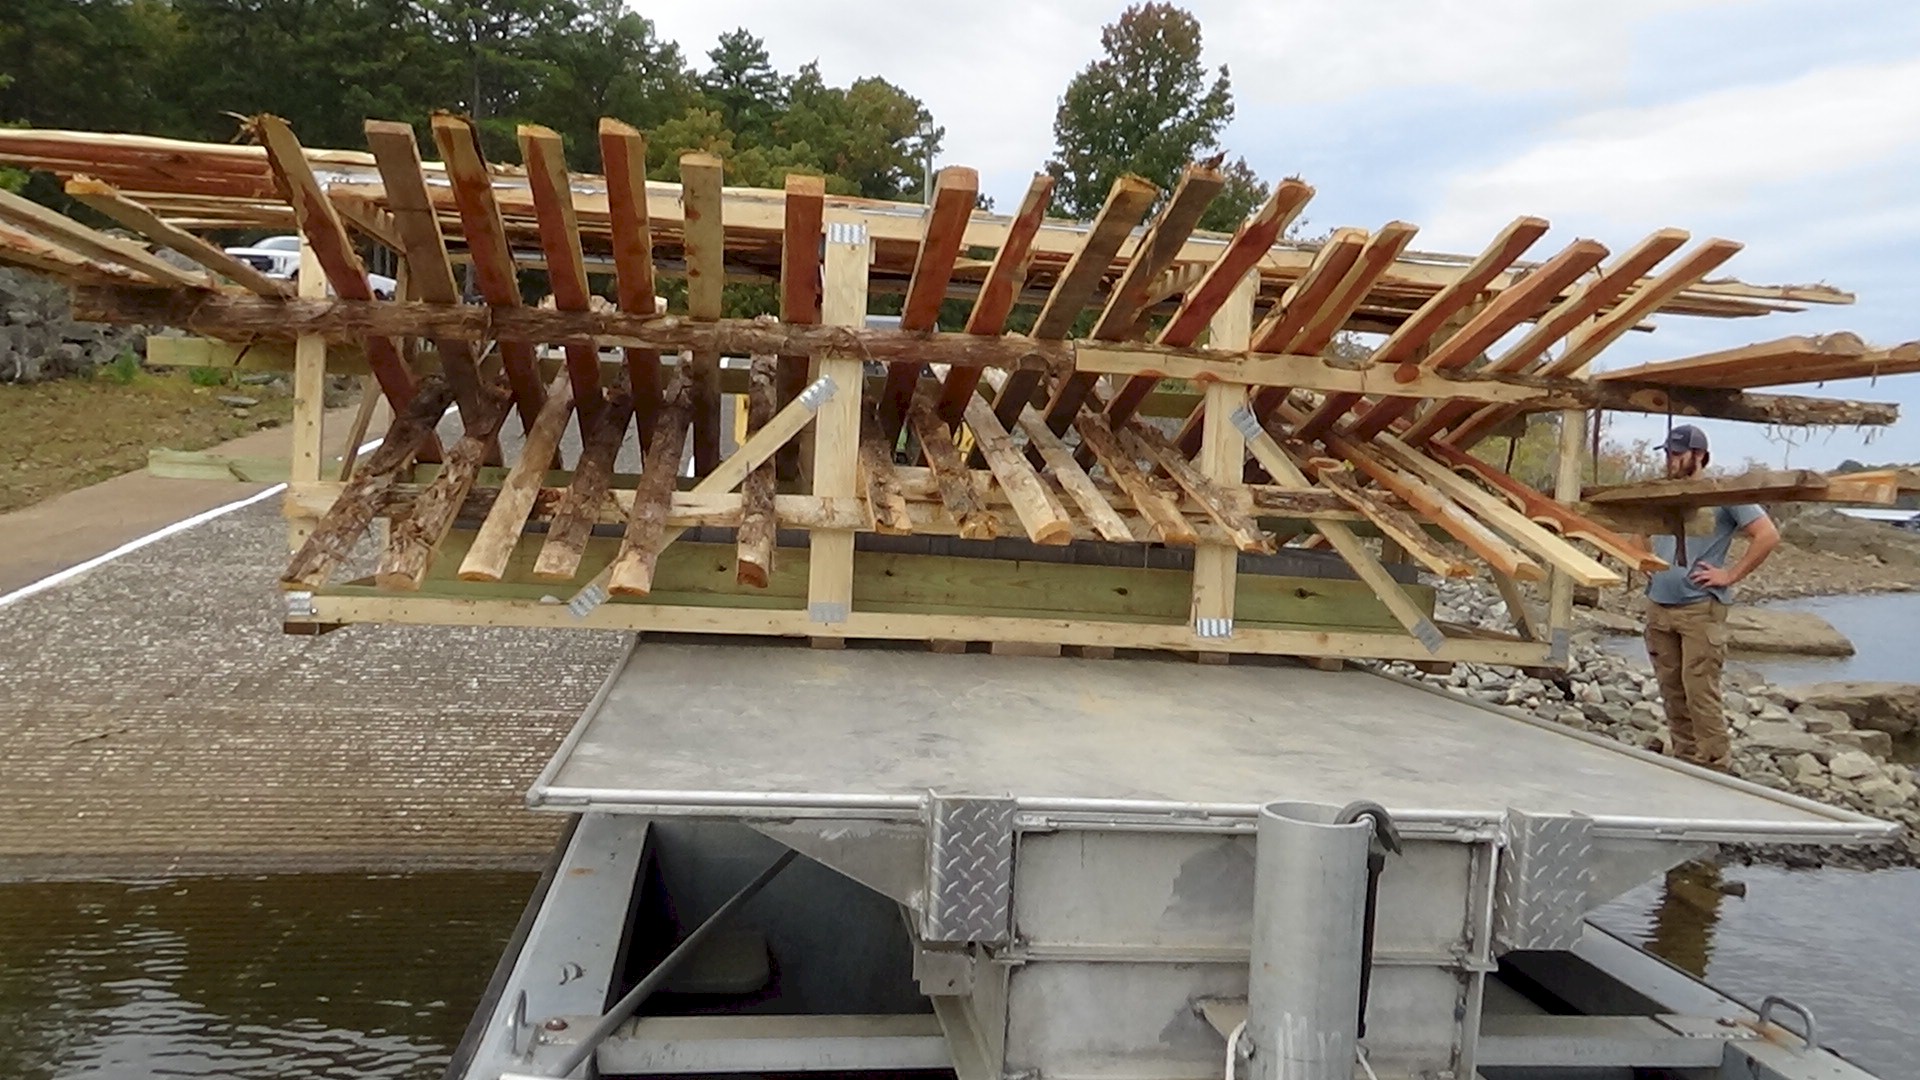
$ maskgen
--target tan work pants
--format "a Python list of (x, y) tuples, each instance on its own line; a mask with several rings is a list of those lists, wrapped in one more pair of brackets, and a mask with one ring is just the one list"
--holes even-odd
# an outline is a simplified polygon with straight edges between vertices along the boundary
[(1721, 675), (1725, 658), (1727, 606), (1711, 599), (1680, 606), (1647, 605), (1646, 647), (1662, 692), (1670, 729), (1673, 755), (1683, 760), (1723, 770), (1730, 766), (1730, 741), (1721, 697)]

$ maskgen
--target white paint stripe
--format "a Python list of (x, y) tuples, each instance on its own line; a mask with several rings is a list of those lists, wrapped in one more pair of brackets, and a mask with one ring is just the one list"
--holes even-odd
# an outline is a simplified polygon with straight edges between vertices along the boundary
[[(247, 497), (204, 511), (122, 544), (104, 553), (67, 568), (0, 596), (0, 608), (57, 586), (80, 576), (93, 569), (150, 545), (269, 498), (286, 490), (288, 485), (282, 482)], [(358, 453), (363, 454), (379, 446), (383, 439), (375, 439), (361, 446)]]

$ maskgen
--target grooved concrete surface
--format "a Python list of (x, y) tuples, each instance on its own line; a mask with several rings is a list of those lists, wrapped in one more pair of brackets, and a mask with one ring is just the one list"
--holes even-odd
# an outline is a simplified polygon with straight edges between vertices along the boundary
[(285, 529), (276, 497), (151, 545), (56, 588), (0, 608), (0, 876), (31, 877), (134, 873), (538, 864), (549, 850), (560, 819), (524, 810), (521, 795), (617, 659), (625, 639), (606, 632), (355, 626), (315, 638), (282, 635), (276, 574), (285, 561)]

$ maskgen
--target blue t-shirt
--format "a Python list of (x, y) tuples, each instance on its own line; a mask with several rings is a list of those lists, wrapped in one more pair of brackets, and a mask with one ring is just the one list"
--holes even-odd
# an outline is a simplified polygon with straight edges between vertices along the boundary
[(1703, 563), (1716, 568), (1724, 568), (1734, 535), (1766, 514), (1759, 505), (1743, 504), (1717, 507), (1713, 513), (1714, 531), (1710, 536), (1687, 533), (1687, 555), (1691, 562), (1686, 566), (1676, 564), (1675, 538), (1670, 532), (1650, 537), (1653, 552), (1674, 565), (1650, 576), (1645, 594), (1653, 601), (1664, 606), (1675, 606), (1713, 599), (1725, 604), (1731, 603), (1731, 588), (1704, 588), (1689, 579), (1692, 570)]

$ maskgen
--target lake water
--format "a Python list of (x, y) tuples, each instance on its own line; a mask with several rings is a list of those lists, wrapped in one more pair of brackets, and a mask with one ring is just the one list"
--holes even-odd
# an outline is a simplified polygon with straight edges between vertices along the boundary
[[(435, 873), (392, 876), (325, 875), (0, 885), (0, 1075), (13, 1080), (115, 1080), (152, 1077), (438, 1078), (536, 881), (532, 874)], [(1910, 1021), (1920, 1010), (1920, 946), (1910, 922), (1920, 903), (1920, 871), (1854, 872), (1738, 868), (1724, 875), (1747, 886), (1745, 898), (1721, 896), (1696, 874), (1637, 890), (1598, 913), (1595, 919), (1747, 1001), (1781, 992), (1815, 1009), (1826, 1041), (1887, 1080), (1920, 1074), (1920, 1033)]]
[[(1759, 654), (1735, 655), (1734, 661), (1759, 670), (1771, 682), (1781, 685), (1837, 680), (1920, 681), (1920, 663), (1914, 658), (1915, 636), (1920, 633), (1920, 593), (1906, 592), (1822, 597), (1782, 601), (1763, 606), (1818, 613), (1855, 644), (1856, 654), (1842, 658), (1793, 657)], [(1617, 636), (1606, 639), (1607, 649), (1645, 661), (1644, 644), (1635, 636)]]

